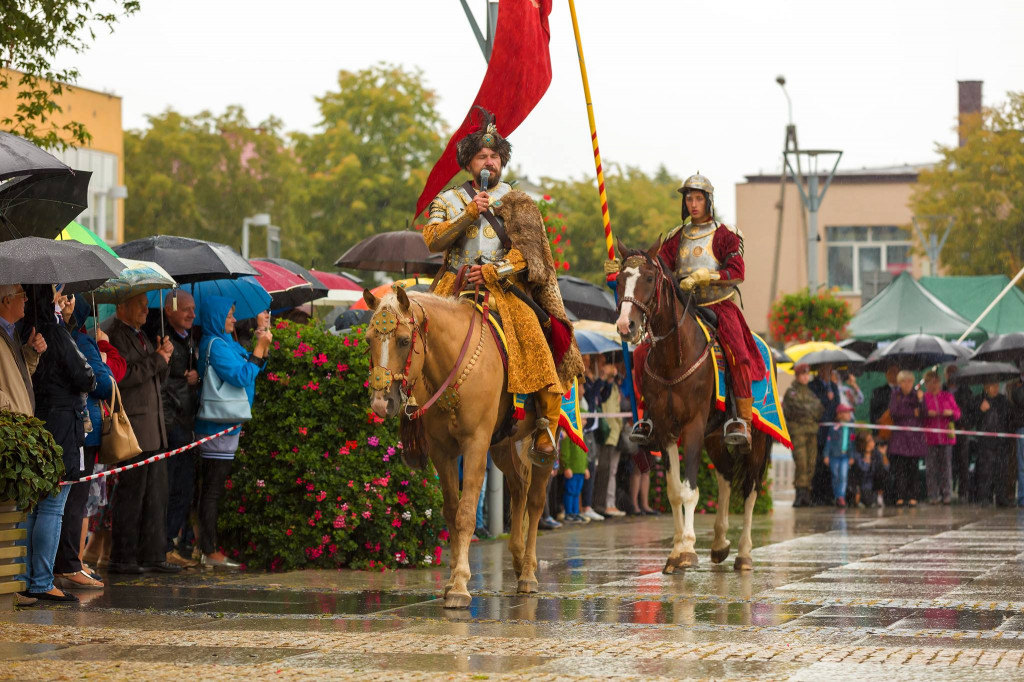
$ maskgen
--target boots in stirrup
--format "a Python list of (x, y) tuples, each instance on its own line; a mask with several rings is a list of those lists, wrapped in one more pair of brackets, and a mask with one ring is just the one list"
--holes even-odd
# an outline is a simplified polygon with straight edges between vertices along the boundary
[(733, 398), (737, 413), (737, 417), (726, 422), (724, 440), (726, 445), (742, 454), (747, 454), (751, 451), (752, 421), (752, 398)]

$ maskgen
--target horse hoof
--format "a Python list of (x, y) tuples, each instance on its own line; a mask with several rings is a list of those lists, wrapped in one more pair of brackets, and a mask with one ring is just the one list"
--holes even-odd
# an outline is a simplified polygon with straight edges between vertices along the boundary
[(734, 570), (739, 571), (753, 571), (753, 565), (752, 558), (746, 557), (737, 556), (734, 562)]
[(722, 549), (711, 549), (711, 561), (715, 564), (719, 564), (725, 561), (730, 553), (731, 548), (731, 544), (727, 543)]
[(522, 594), (530, 594), (538, 592), (539, 588), (538, 580), (518, 580), (517, 593)]
[(672, 574), (676, 569), (697, 568), (699, 561), (697, 554), (692, 552), (687, 552), (675, 557), (670, 556), (667, 560), (663, 573), (668, 574)]
[(444, 606), (445, 609), (463, 609), (468, 608), (471, 602), (471, 597), (468, 592), (460, 593), (450, 591), (445, 595)]

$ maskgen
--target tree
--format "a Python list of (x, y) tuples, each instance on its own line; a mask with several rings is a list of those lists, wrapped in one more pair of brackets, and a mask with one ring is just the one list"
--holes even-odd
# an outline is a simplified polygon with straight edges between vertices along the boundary
[[(282, 255), (304, 262), (316, 254), (305, 229), (306, 184), (300, 167), (289, 146), (280, 121), (272, 118), (257, 125), (250, 123), (241, 107), (234, 106), (218, 116), (205, 111), (192, 118), (170, 110), (148, 118), (148, 129), (128, 131), (125, 137), (125, 168), (130, 201), (126, 202), (126, 240), (162, 233), (199, 238), (240, 247), (243, 218), (262, 212), (269, 213), (275, 225), (282, 227)], [(258, 234), (253, 237), (253, 255), (262, 255), (261, 240)]]
[[(623, 168), (610, 163), (605, 181), (614, 235), (632, 248), (646, 248), (680, 222), (680, 196), (676, 191), (678, 183), (663, 166), (652, 177), (636, 167)], [(572, 274), (598, 283), (604, 280), (604, 263), (607, 259), (607, 251), (596, 183), (592, 180), (557, 180), (545, 178), (540, 182), (551, 196), (555, 209), (564, 217), (570, 239), (565, 245), (563, 259), (571, 263)]]
[(92, 138), (83, 123), (72, 121), (59, 126), (53, 121), (54, 115), (63, 111), (57, 100), (67, 86), (76, 82), (80, 72), (72, 67), (60, 67), (56, 63), (59, 53), (83, 53), (96, 36), (96, 29), (104, 27), (112, 31), (116, 23), (139, 10), (140, 0), (114, 0), (102, 3), (107, 12), (95, 10), (96, 0), (4, 0), (0, 17), (0, 89), (8, 89), (14, 84), (18, 89), (16, 111), (0, 120), (0, 126), (45, 148), (62, 148), (68, 144), (84, 145)]
[(442, 151), (445, 140), (445, 123), (436, 109), (437, 95), (423, 85), (420, 70), (407, 71), (398, 66), (379, 64), (357, 72), (341, 71), (338, 76), (338, 88), (317, 99), (322, 118), (316, 133), (294, 135), (296, 153), (308, 175), (310, 211), (309, 229), (316, 237), (318, 249), (331, 262), (357, 241), (377, 232), (403, 229), (414, 216), (415, 204), (431, 167)]
[(1006, 103), (993, 109), (987, 109), (979, 116), (965, 116), (959, 126), (967, 141), (962, 147), (937, 146), (942, 159), (930, 169), (921, 173), (912, 198), (912, 210), (917, 216), (937, 215), (953, 217), (955, 223), (941, 254), (942, 265), (953, 275), (971, 275), (1001, 273), (1015, 274), (1024, 264), (1024, 160), (1024, 93), (1011, 93)]

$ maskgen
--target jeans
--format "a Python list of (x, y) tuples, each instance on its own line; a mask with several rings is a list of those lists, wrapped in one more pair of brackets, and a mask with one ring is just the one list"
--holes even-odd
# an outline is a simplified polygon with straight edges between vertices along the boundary
[(829, 460), (829, 466), (831, 471), (833, 492), (834, 498), (845, 498), (848, 479), (849, 460), (848, 456), (844, 457), (832, 456)]
[[(78, 483), (65, 488), (70, 488), (64, 510), (58, 549), (53, 569), (57, 574), (74, 573), (82, 570), (80, 556), (82, 527), (91, 483)], [(82, 477), (91, 475), (99, 446), (85, 446), (84, 469), (80, 472)]]
[[(1016, 439), (1017, 480), (1017, 484), (1016, 501), (1019, 506), (1024, 506), (1024, 438)], [(1016, 431), (1017, 435), (1024, 436), (1024, 426)]]
[[(167, 542), (166, 551), (170, 552), (175, 549), (174, 542), (185, 528), (194, 497), (196, 460), (195, 449), (178, 454), (167, 459), (169, 491), (166, 526)], [(192, 442), (192, 433), (177, 426), (172, 426), (167, 429), (168, 449), (176, 449)]]
[(53, 569), (59, 541), (64, 509), (71, 486), (62, 486), (56, 494), (40, 501), (28, 515), (26, 521), (18, 525), (27, 530), (26, 539), (18, 543), (26, 547), (26, 574), (19, 575), (17, 579), (26, 581), (26, 591), (37, 593), (48, 592), (53, 589)]
[(565, 485), (563, 497), (563, 505), (566, 516), (578, 515), (580, 512), (580, 497), (584, 484), (585, 478), (583, 473), (574, 473), (571, 478), (565, 480)]
[(218, 551), (217, 540), (217, 524), (218, 504), (225, 488), (225, 484), (233, 467), (234, 460), (224, 459), (202, 458), (202, 482), (199, 506), (199, 525), (200, 531), (199, 544), (203, 553), (209, 555)]

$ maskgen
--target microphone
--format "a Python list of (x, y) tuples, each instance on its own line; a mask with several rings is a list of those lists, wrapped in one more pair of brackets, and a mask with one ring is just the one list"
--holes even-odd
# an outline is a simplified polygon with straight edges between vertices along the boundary
[(486, 191), (489, 187), (489, 183), (490, 171), (486, 168), (480, 171), (480, 179), (481, 191)]

